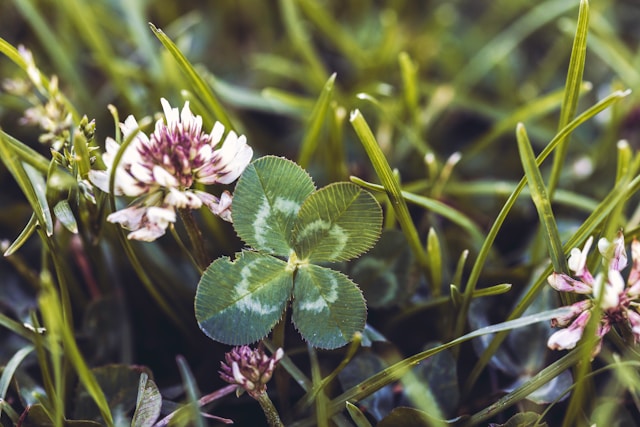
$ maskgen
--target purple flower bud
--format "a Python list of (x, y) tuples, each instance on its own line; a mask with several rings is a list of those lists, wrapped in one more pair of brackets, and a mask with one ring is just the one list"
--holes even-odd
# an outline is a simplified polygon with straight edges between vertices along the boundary
[(237, 384), (255, 398), (266, 392), (266, 384), (271, 378), (277, 364), (282, 358), (284, 354), (283, 349), (278, 349), (271, 357), (267, 356), (261, 348), (253, 350), (248, 346), (244, 345), (236, 348), (225, 354), (225, 362), (221, 362), (221, 369), (219, 373), (222, 379), (232, 384)]

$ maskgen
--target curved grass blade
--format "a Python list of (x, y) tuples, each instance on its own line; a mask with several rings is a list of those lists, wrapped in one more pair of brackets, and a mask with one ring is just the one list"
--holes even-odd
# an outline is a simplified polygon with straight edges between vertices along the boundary
[(211, 89), (171, 39), (160, 29), (153, 24), (149, 23), (151, 30), (176, 61), (182, 72), (186, 75), (189, 82), (192, 87), (192, 93), (200, 95), (208, 109), (213, 112), (217, 120), (221, 122), (227, 130), (234, 129), (230, 119), (224, 109)]
[(568, 313), (568, 309), (565, 307), (550, 310), (506, 322), (501, 323), (478, 329), (449, 342), (416, 354), (400, 361), (388, 367), (357, 385), (345, 391), (331, 401), (329, 413), (332, 414), (342, 410), (346, 401), (357, 402), (370, 395), (381, 388), (398, 380), (411, 369), (427, 358), (444, 350), (450, 348), (477, 337), (502, 331), (508, 331), (543, 321), (547, 321), (553, 318)]
[(53, 235), (53, 222), (51, 214), (46, 198), (45, 183), (42, 174), (37, 170), (28, 164), (21, 161), (18, 156), (7, 141), (6, 135), (3, 131), (0, 135), (0, 157), (7, 168), (18, 184), (28, 201), (35, 214), (39, 224), (45, 229), (47, 236)]
[[(481, 246), (485, 238), (480, 228), (476, 225), (467, 216), (442, 202), (423, 196), (418, 195), (407, 191), (401, 191), (401, 195), (404, 200), (429, 210), (449, 220), (464, 229), (470, 236), (478, 247)], [(356, 184), (361, 186), (371, 191), (384, 192), (386, 188), (381, 185), (370, 183), (352, 175), (349, 179)]]
[[(559, 130), (566, 126), (575, 115), (581, 88), (586, 56), (587, 38), (589, 23), (589, 5), (587, 0), (581, 0), (579, 10), (578, 22), (574, 38), (571, 56), (566, 80), (564, 98), (562, 103), (558, 128)], [(568, 148), (568, 142), (569, 134), (559, 144), (555, 154), (548, 187), (549, 194), (553, 195), (561, 174)]]
[(429, 260), (425, 250), (422, 245), (419, 235), (411, 217), (399, 184), (395, 178), (391, 169), (370, 128), (359, 110), (354, 110), (351, 114), (350, 121), (366, 152), (386, 193), (390, 200), (396, 214), (399, 223), (416, 258), (426, 277), (429, 265)]
[(547, 245), (552, 263), (556, 272), (568, 273), (567, 269), (561, 241), (549, 198), (541, 173), (536, 163), (536, 159), (525, 129), (524, 125), (520, 123), (517, 127), (516, 134), (520, 156), (528, 183), (532, 199), (536, 207), (541, 224), (545, 232)]
[(322, 126), (325, 121), (331, 100), (332, 100), (334, 84), (336, 76), (336, 72), (329, 77), (325, 84), (310, 116), (310, 120), (305, 135), (304, 139), (301, 144), (301, 148), (298, 163), (303, 168), (307, 168), (311, 159), (319, 144)]
[[(456, 327), (459, 335), (464, 328), (466, 316), (470, 302), (481, 272), (497, 235), (507, 216), (526, 184), (526, 177), (524, 177), (504, 205), (488, 233), (467, 281), (464, 293), (462, 305)], [(630, 91), (616, 91), (603, 99), (570, 122), (561, 130), (536, 158), (536, 165), (539, 166), (565, 137), (571, 133), (574, 129), (614, 103), (629, 95)], [(507, 334), (497, 334), (472, 371), (463, 390), (470, 390), (484, 368), (504, 338)], [(513, 319), (522, 314), (540, 288), (547, 281), (542, 281), (533, 288), (530, 295), (523, 299), (524, 303), (522, 307), (514, 309), (508, 319)], [(571, 247), (568, 242), (565, 247), (572, 248), (575, 242), (571, 242)], [(613, 196), (609, 194), (608, 199)]]
[(529, 35), (547, 23), (552, 21), (565, 12), (575, 7), (574, 2), (559, 2), (555, 0), (548, 0), (539, 4), (514, 22), (510, 26), (484, 45), (459, 73), (453, 85), (457, 88), (469, 88), (476, 84), (491, 68), (500, 63)]
[[(17, 351), (3, 367), (3, 371), (0, 377), (0, 401), (4, 401), (11, 381), (17, 369), (24, 359), (34, 350), (34, 346), (28, 345)], [(0, 405), (0, 416), (2, 413), (2, 408)]]

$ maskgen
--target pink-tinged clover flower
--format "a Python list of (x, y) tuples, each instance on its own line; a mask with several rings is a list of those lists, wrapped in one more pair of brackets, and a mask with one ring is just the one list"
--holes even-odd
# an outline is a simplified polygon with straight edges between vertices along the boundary
[[(231, 194), (226, 190), (219, 198), (193, 187), (197, 183), (206, 185), (217, 184), (229, 184), (235, 181), (246, 168), (254, 153), (247, 144), (245, 136), (239, 136), (233, 131), (229, 131), (220, 146), (226, 128), (217, 121), (209, 134), (202, 131), (202, 117), (191, 112), (187, 101), (181, 111), (173, 107), (163, 98), (161, 102), (165, 118), (157, 121), (154, 132), (148, 136), (140, 130), (135, 117), (129, 116), (121, 125), (124, 140), (133, 138), (125, 150), (117, 166), (113, 163), (121, 146), (113, 139), (107, 138), (103, 160), (107, 167), (106, 171), (90, 171), (90, 181), (103, 191), (137, 198), (129, 207), (110, 214), (106, 220), (117, 223), (130, 230), (129, 239), (152, 241), (163, 235), (167, 227), (176, 220), (176, 209), (198, 209), (203, 205), (226, 221), (231, 221)], [(113, 190), (109, 188), (109, 177), (114, 166), (116, 167)]]
[(570, 312), (565, 316), (552, 319), (552, 326), (563, 327), (552, 335), (548, 341), (548, 347), (557, 350), (574, 348), (581, 339), (595, 305), (599, 303), (600, 320), (597, 327), (596, 334), (600, 339), (592, 354), (594, 357), (600, 351), (603, 337), (616, 325), (630, 331), (635, 343), (640, 342), (640, 315), (638, 311), (640, 292), (640, 243), (635, 238), (631, 245), (632, 266), (626, 284), (621, 272), (627, 265), (627, 256), (624, 245), (624, 237), (621, 231), (612, 243), (603, 238), (598, 243), (598, 248), (606, 264), (607, 272), (593, 276), (586, 265), (587, 256), (594, 239), (589, 237), (582, 251), (577, 248), (572, 249), (568, 262), (569, 268), (574, 274), (575, 278), (561, 273), (552, 273), (548, 278), (548, 283), (555, 289), (562, 292), (570, 292), (589, 296), (589, 298), (577, 302), (569, 306)]
[(267, 356), (261, 348), (257, 348), (253, 350), (248, 346), (244, 345), (236, 348), (225, 354), (225, 362), (221, 362), (220, 376), (225, 381), (239, 386), (239, 391), (245, 391), (252, 397), (256, 399), (265, 394), (267, 389), (266, 384), (271, 378), (277, 364), (285, 354), (280, 347), (271, 357)]

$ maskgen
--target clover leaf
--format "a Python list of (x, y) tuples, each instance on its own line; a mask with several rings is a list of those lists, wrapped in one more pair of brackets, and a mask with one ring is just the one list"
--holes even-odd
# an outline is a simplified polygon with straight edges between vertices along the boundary
[(349, 343), (354, 333), (363, 331), (366, 318), (366, 305), (360, 289), (345, 274), (313, 263), (343, 261), (357, 257), (372, 247), (380, 236), (382, 221), (382, 210), (371, 194), (354, 184), (345, 182), (331, 184), (317, 191), (311, 178), (300, 166), (284, 158), (267, 156), (254, 161), (244, 172), (235, 189), (233, 203), (233, 217), (235, 232), (253, 249), (240, 252), (233, 261), (226, 257), (216, 260), (207, 268), (198, 285), (195, 302), (196, 318), (202, 330), (212, 339), (231, 345), (249, 344), (265, 337), (282, 317), (290, 299), (293, 323), (304, 338), (315, 347), (336, 348)]

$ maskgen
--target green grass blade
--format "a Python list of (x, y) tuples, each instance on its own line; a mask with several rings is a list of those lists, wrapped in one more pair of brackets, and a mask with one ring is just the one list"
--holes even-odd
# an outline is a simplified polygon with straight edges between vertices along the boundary
[[(565, 86), (565, 91), (560, 116), (558, 129), (561, 129), (567, 125), (575, 115), (580, 94), (586, 56), (587, 38), (589, 23), (589, 5), (587, 0), (581, 0), (580, 4), (578, 20)], [(553, 161), (552, 171), (549, 180), (549, 194), (553, 194), (560, 177), (568, 148), (568, 135), (558, 146)]]
[(362, 48), (358, 45), (353, 36), (347, 33), (346, 27), (337, 21), (335, 17), (328, 12), (329, 9), (316, 0), (297, 0), (297, 3), (304, 14), (311, 21), (321, 30), (323, 34), (335, 47), (341, 51), (345, 58), (349, 58), (350, 62), (357, 66), (363, 63), (364, 57)]
[(0, 137), (3, 137), (5, 143), (10, 147), (12, 152), (23, 162), (30, 165), (41, 173), (44, 174), (48, 173), (49, 169), (50, 161), (33, 149), (1, 130), (0, 131)]
[[(7, 141), (6, 133), (0, 131), (0, 157), (7, 168), (18, 184), (32, 208), (40, 225), (45, 228), (48, 236), (53, 235), (53, 223), (48, 205), (46, 200), (44, 180), (37, 170), (23, 163)], [(39, 176), (41, 180), (36, 179)]]
[(209, 86), (175, 44), (163, 31), (151, 23), (149, 23), (151, 30), (176, 61), (179, 68), (186, 76), (191, 88), (191, 92), (200, 96), (206, 106), (225, 127), (228, 130), (235, 129), (232, 124), (230, 119), (226, 113), (224, 108), (215, 95)]
[[(502, 135), (510, 131), (520, 122), (530, 122), (549, 113), (559, 107), (560, 107), (564, 96), (564, 90), (562, 89), (550, 93), (534, 100), (528, 102), (521, 107), (517, 109), (511, 114), (497, 122), (491, 129), (472, 144), (469, 149), (463, 152), (460, 162), (471, 161), (480, 153), (485, 150)], [(584, 82), (581, 86), (580, 94), (588, 93), (593, 86), (589, 83)]]
[(566, 314), (568, 309), (564, 308), (555, 309), (534, 314), (510, 321), (493, 325), (476, 330), (449, 342), (432, 348), (404, 359), (388, 367), (353, 387), (345, 391), (330, 402), (330, 413), (332, 414), (343, 409), (345, 401), (356, 402), (370, 395), (381, 388), (393, 382), (398, 380), (412, 368), (427, 358), (444, 350), (450, 348), (457, 346), (462, 343), (477, 337), (502, 331), (508, 331), (536, 323), (549, 320), (562, 314)]
[[(572, 248), (580, 246), (607, 218), (610, 212), (619, 204), (640, 190), (640, 176), (629, 182), (618, 183), (604, 199), (594, 211), (583, 223), (580, 227), (565, 244), (563, 248), (564, 253), (568, 253)], [(507, 335), (503, 333), (498, 333), (493, 339), (491, 343), (485, 350), (471, 372), (463, 389), (470, 390), (484, 368)], [(546, 279), (551, 273), (553, 267), (549, 266), (544, 271), (540, 273), (540, 277), (518, 304), (510, 314), (507, 320), (516, 319), (523, 314), (526, 309), (532, 302), (538, 293), (547, 282)]]
[(461, 424), (461, 427), (467, 427), (481, 425), (483, 422), (501, 412), (505, 409), (523, 400), (530, 394), (550, 381), (562, 372), (574, 366), (581, 358), (580, 348), (573, 351), (546, 367), (518, 388), (508, 393), (497, 401), (486, 408), (468, 418), (465, 422)]
[(346, 404), (346, 408), (351, 418), (357, 427), (372, 427), (365, 415), (358, 409), (358, 407), (347, 401)]
[(319, 98), (315, 105), (311, 114), (309, 122), (301, 148), (298, 163), (304, 169), (308, 168), (311, 159), (319, 144), (322, 127), (326, 120), (328, 109), (333, 96), (333, 92), (336, 75), (334, 72), (330, 77), (325, 84)]
[[(485, 263), (495, 239), (507, 216), (526, 184), (526, 176), (520, 182), (501, 210), (488, 233), (467, 281), (466, 287), (474, 290), (480, 276), (481, 271)], [(580, 125), (608, 107), (627, 96), (631, 91), (616, 91), (602, 100), (574, 119), (562, 129), (536, 158), (537, 167), (541, 164), (564, 138)], [(482, 355), (471, 372), (463, 389), (471, 390), (481, 372), (504, 339), (507, 334), (498, 334)], [(532, 301), (535, 291), (521, 307), (517, 307), (508, 318), (512, 319), (520, 315)], [(459, 335), (466, 322), (458, 320), (457, 325)], [(466, 318), (468, 305), (460, 311), (459, 316)], [(608, 199), (613, 196), (609, 194)], [(569, 243), (567, 242), (565, 249)]]
[(383, 153), (366, 121), (358, 109), (351, 112), (350, 121), (364, 148), (370, 160), (383, 187), (392, 204), (398, 221), (417, 260), (426, 277), (428, 270), (429, 260), (422, 244), (417, 230), (413, 222), (399, 184), (395, 178), (391, 169)]
[[(480, 248), (485, 238), (481, 230), (470, 218), (446, 204), (428, 197), (422, 196), (406, 191), (400, 191), (401, 197), (406, 201), (422, 207), (453, 222), (465, 230), (473, 240), (475, 244)], [(370, 183), (359, 178), (353, 176), (349, 179), (356, 184), (361, 186), (371, 191), (384, 192), (386, 187), (382, 185)]]
[(289, 39), (310, 68), (310, 78), (306, 81), (310, 83), (312, 88), (320, 88), (329, 78), (328, 74), (318, 55), (310, 41), (311, 38), (302, 24), (303, 22), (298, 13), (295, 0), (279, 0), (279, 4), (285, 28), (289, 36)]
[(78, 93), (79, 100), (86, 105), (90, 103), (91, 97), (88, 92), (85, 80), (81, 74), (77, 72), (76, 66), (64, 47), (64, 45), (52, 30), (46, 20), (30, 0), (14, 0), (14, 4), (29, 24), (38, 38), (40, 42), (48, 52), (51, 60), (55, 65), (55, 69), (60, 70), (61, 77), (68, 82), (73, 82), (73, 90)]
[(22, 362), (35, 348), (31, 345), (23, 347), (15, 353), (3, 368), (2, 374), (0, 377), (0, 400), (5, 400), (8, 389), (11, 381), (17, 369)]
[(32, 214), (25, 228), (21, 231), (19, 235), (4, 252), (4, 257), (10, 256), (17, 252), (26, 242), (33, 234), (37, 230), (38, 224), (38, 220), (35, 214)]
[(474, 85), (492, 68), (503, 61), (523, 40), (540, 27), (552, 21), (565, 12), (575, 7), (574, 3), (570, 1), (547, 0), (533, 8), (490, 41), (485, 44), (460, 72), (457, 77), (455, 87), (470, 87)]
[(536, 207), (543, 230), (544, 229), (550, 257), (554, 267), (554, 271), (568, 273), (567, 267), (557, 226), (553, 213), (550, 200), (546, 190), (543, 178), (537, 165), (535, 155), (523, 124), (519, 124), (516, 131), (516, 134), (520, 156), (528, 183), (532, 199)]
[(205, 423), (203, 418), (200, 413), (200, 406), (198, 400), (199, 391), (194, 377), (186, 361), (183, 357), (180, 356), (176, 358), (178, 366), (187, 398), (187, 402), (184, 410), (187, 411), (189, 421), (188, 425), (198, 427), (205, 427)]

